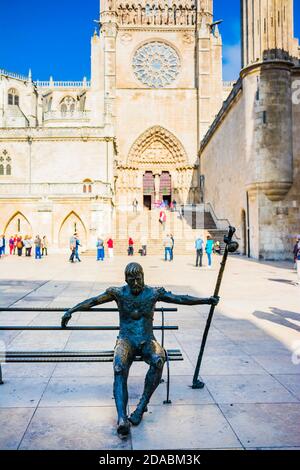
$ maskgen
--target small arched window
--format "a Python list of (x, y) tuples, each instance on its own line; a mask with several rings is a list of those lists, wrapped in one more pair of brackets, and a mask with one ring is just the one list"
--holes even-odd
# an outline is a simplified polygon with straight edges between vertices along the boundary
[(92, 193), (92, 181), (89, 179), (85, 179), (83, 182), (83, 193)]
[(53, 97), (49, 98), (47, 105), (47, 111), (50, 112), (52, 107), (52, 98)]
[(11, 176), (12, 172), (11, 160), (12, 160), (10, 156), (9, 155), (7, 150), (3, 150), (0, 155), (0, 176)]
[(62, 115), (73, 114), (75, 110), (75, 100), (74, 98), (70, 96), (65, 96), (61, 102), (60, 107)]
[(13, 88), (11, 88), (8, 92), (8, 105), (14, 105), (18, 106), (19, 104), (19, 96), (17, 90)]

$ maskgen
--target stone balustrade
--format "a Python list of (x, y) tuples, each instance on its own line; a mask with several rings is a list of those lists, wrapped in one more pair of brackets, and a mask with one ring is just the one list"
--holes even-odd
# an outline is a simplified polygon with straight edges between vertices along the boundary
[(35, 82), (37, 86), (37, 87), (44, 88), (88, 88), (91, 86), (91, 82), (86, 80), (80, 81), (39, 81), (39, 80)]
[(102, 197), (111, 197), (112, 193), (110, 184), (99, 181), (92, 183), (92, 193), (83, 193), (84, 183), (31, 183), (33, 184), (25, 183), (1, 183), (0, 196), (2, 198), (16, 196), (18, 197), (35, 196), (45, 197), (50, 196), (73, 196), (71, 195), (81, 196), (87, 198), (99, 196)]
[(76, 111), (69, 111), (65, 112), (57, 111), (49, 111), (44, 113), (44, 121), (55, 120), (89, 120), (90, 118), (90, 111), (78, 111), (74, 110)]

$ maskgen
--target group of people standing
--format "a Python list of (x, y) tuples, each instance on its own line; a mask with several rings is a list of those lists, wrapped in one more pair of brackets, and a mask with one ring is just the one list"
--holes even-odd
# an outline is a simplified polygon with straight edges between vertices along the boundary
[[(105, 244), (104, 240), (100, 237), (98, 237), (97, 240), (96, 244), (97, 256), (97, 261), (104, 261), (105, 255)], [(108, 252), (108, 256), (111, 260), (114, 256), (114, 242), (112, 238), (110, 237), (107, 241), (106, 243)]]
[(204, 240), (200, 237), (197, 238), (195, 242), (196, 256), (196, 267), (202, 267), (203, 265), (203, 256), (205, 250), (205, 254), (206, 252), (208, 263), (208, 268), (212, 268), (212, 257), (213, 253), (221, 254), (221, 250), (220, 243), (213, 240), (211, 236), (207, 236), (206, 244), (205, 242), (204, 244)]
[[(31, 257), (33, 248), (35, 249), (35, 259), (40, 259), (44, 256), (48, 256), (48, 240), (46, 236), (41, 237), (37, 235), (34, 240), (31, 235), (27, 235), (23, 237), (20, 235), (16, 235), (10, 237), (8, 241), (9, 251), (9, 255), (16, 255), (22, 257), (24, 252), (26, 257)], [(7, 245), (5, 236), (1, 234), (0, 241), (0, 258), (6, 254), (6, 247)]]

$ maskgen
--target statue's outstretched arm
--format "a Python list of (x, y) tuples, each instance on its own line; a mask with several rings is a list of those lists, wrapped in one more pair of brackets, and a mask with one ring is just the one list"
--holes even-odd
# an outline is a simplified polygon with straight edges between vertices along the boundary
[(86, 300), (78, 304), (70, 309), (66, 311), (62, 318), (61, 323), (62, 328), (66, 327), (74, 312), (79, 311), (89, 310), (94, 306), (106, 303), (115, 300), (114, 296), (110, 290), (108, 290), (101, 295)]
[(212, 305), (217, 305), (219, 301), (219, 297), (201, 298), (191, 296), (187, 295), (178, 295), (171, 293), (173, 292), (167, 292), (165, 291), (160, 295), (158, 300), (163, 302), (176, 304), (183, 305), (201, 305), (205, 304)]

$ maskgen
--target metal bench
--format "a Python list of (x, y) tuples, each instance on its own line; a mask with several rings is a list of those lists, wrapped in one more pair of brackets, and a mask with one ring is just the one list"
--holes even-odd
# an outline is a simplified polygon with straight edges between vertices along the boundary
[[(99, 350), (97, 351), (8, 351), (0, 352), (0, 384), (3, 384), (1, 363), (77, 363), (96, 362), (100, 363), (109, 362), (113, 362), (114, 350)], [(170, 362), (177, 361), (183, 361), (182, 352), (178, 349), (170, 349), (166, 350), (164, 346), (165, 340), (165, 331), (171, 331), (178, 330), (178, 326), (165, 326), (165, 312), (176, 312), (178, 308), (160, 308), (155, 309), (155, 312), (161, 312), (161, 325), (152, 327), (154, 331), (161, 331), (161, 344), (164, 349), (166, 354), (167, 374), (167, 383), (166, 381), (167, 395), (164, 404), (170, 404)], [(0, 331), (96, 331), (118, 331), (120, 326), (68, 326), (66, 329), (58, 326), (0, 326)], [(35, 311), (39, 313), (46, 312), (64, 312), (68, 309), (58, 308), (0, 308), (0, 312), (31, 312)], [(88, 312), (118, 312), (117, 308), (91, 308)], [(142, 361), (141, 356), (136, 356), (134, 360), (138, 362)]]

